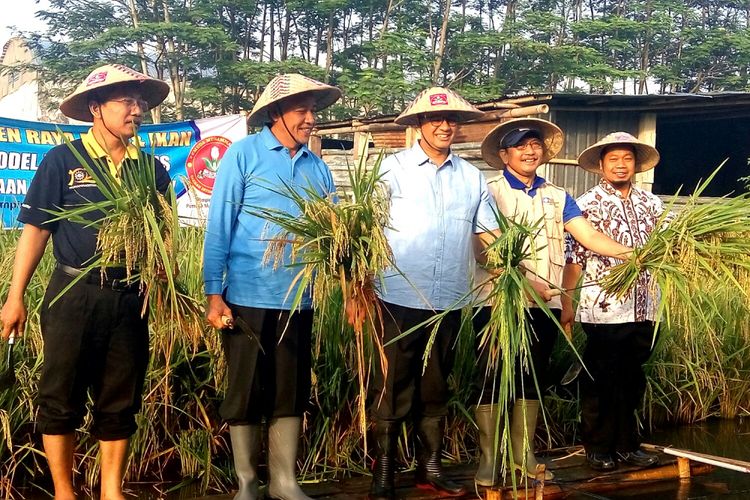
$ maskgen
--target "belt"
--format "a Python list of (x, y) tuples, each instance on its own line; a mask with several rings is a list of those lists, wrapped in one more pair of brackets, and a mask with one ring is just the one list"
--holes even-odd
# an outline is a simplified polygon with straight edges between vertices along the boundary
[(116, 291), (138, 291), (140, 287), (140, 281), (127, 280), (127, 269), (120, 267), (108, 268), (103, 280), (101, 274), (97, 272), (90, 272), (86, 273), (86, 270), (69, 266), (61, 263), (57, 263), (56, 268), (69, 277), (77, 277), (85, 273), (85, 276), (81, 278), (83, 282), (96, 285)]

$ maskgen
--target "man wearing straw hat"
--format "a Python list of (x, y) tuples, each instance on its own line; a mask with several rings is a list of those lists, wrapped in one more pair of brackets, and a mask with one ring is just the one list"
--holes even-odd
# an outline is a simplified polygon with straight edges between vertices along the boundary
[[(581, 375), (581, 430), (588, 463), (595, 470), (613, 470), (618, 461), (642, 467), (658, 464), (658, 456), (641, 451), (635, 412), (643, 397), (646, 381), (642, 366), (649, 358), (654, 338), (654, 323), (658, 298), (648, 273), (641, 273), (631, 293), (619, 300), (604, 292), (597, 283), (618, 261), (595, 252), (586, 251), (577, 240), (569, 239), (564, 281), (565, 286), (574, 287), (585, 268), (584, 285), (581, 289), (576, 319), (580, 321), (587, 338), (583, 361), (590, 374)], [(580, 168), (601, 174), (600, 183), (579, 197), (577, 201), (585, 216), (597, 229), (626, 245), (641, 246), (659, 223), (665, 208), (658, 196), (632, 185), (634, 174), (652, 169), (660, 161), (657, 149), (624, 132), (616, 132), (608, 135), (582, 152), (578, 159)], [(573, 320), (573, 307), (571, 297), (563, 297), (563, 323), (570, 325)]]
[[(448, 389), (447, 380), (452, 368), (455, 343), (461, 321), (461, 309), (469, 300), (471, 270), (474, 261), (472, 242), (475, 234), (496, 229), (497, 225), (484, 177), (478, 169), (450, 151), (460, 123), (480, 117), (482, 113), (453, 91), (436, 86), (420, 93), (394, 122), (418, 129), (419, 139), (412, 147), (386, 158), (382, 163), (383, 181), (390, 199), (390, 222), (386, 234), (394, 255), (396, 270), (385, 277), (378, 291), (383, 308), (383, 343), (388, 342), (440, 312), (446, 312), (432, 343), (428, 343), (433, 328), (422, 327), (384, 348), (387, 364), (385, 378), (376, 361), (370, 397), (376, 444), (376, 459), (369, 499), (393, 499), (396, 438), (404, 418), (411, 416), (417, 436), (417, 486), (435, 491), (442, 496), (462, 496), (466, 489), (444, 476), (441, 460), (444, 419), (447, 414)], [(427, 356), (427, 363), (423, 371), (423, 358)]]
[[(532, 256), (524, 262), (527, 276), (543, 301), (547, 302), (548, 311), (531, 302), (528, 308), (528, 316), (532, 334), (530, 341), (530, 360), (533, 369), (519, 369), (516, 373), (516, 397), (510, 420), (510, 435), (514, 465), (528, 476), (535, 477), (537, 464), (533, 444), (541, 396), (536, 389), (545, 387), (550, 356), (556, 339), (562, 306), (557, 291), (561, 289), (564, 258), (564, 233), (568, 232), (586, 247), (604, 255), (615, 256), (628, 256), (632, 250), (597, 231), (586, 221), (574, 200), (565, 191), (537, 175), (537, 169), (556, 155), (562, 148), (564, 137), (559, 127), (546, 120), (535, 118), (518, 118), (500, 124), (488, 133), (481, 145), (482, 156), (489, 166), (502, 170), (501, 174), (488, 181), (489, 189), (501, 212), (510, 219), (520, 223), (541, 225), (530, 243)], [(484, 377), (479, 403), (475, 410), (480, 438), (480, 463), (475, 480), (478, 485), (491, 486), (497, 481), (497, 461), (494, 453), (499, 409), (490, 384)], [(475, 331), (479, 332), (489, 320), (490, 307), (483, 307), (474, 318)], [(487, 377), (488, 353), (478, 350), (480, 376)], [(544, 477), (549, 480), (555, 476), (547, 470)], [(479, 282), (483, 281), (481, 271), (477, 270)]]
[[(312, 303), (309, 290), (303, 292), (300, 310), (289, 311), (297, 291), (293, 281), (296, 271), (284, 265), (277, 267), (265, 263), (264, 256), (270, 239), (280, 232), (280, 228), (249, 212), (254, 208), (275, 209), (291, 212), (297, 210), (290, 198), (281, 194), (287, 186), (304, 195), (303, 189), (314, 189), (323, 195), (335, 193), (332, 176), (326, 164), (307, 148), (307, 144), (316, 122), (315, 112), (332, 105), (342, 95), (338, 89), (298, 74), (281, 74), (269, 82), (248, 117), (248, 124), (262, 128), (259, 132), (233, 144), (222, 159), (210, 203), (204, 253), (204, 282), (208, 303), (207, 320), (216, 328), (222, 329), (222, 340), (227, 358), (228, 389), (219, 413), (229, 425), (235, 468), (240, 485), (235, 500), (258, 499), (257, 467), (261, 443), (261, 423), (264, 418), (268, 425), (269, 494), (277, 499), (296, 500), (308, 499), (297, 484), (295, 469), (302, 416), (309, 402), (311, 379), (311, 361)], [(292, 263), (288, 254), (285, 264)]]
[[(9, 293), (1, 314), (4, 337), (23, 335), (27, 314), (23, 296), (51, 235), (56, 264), (40, 310), (44, 358), (39, 384), (37, 426), (43, 436), (43, 444), (53, 480), (55, 499), (76, 498), (73, 480), (75, 433), (82, 423), (89, 389), (93, 401), (91, 434), (99, 440), (101, 470), (100, 499), (121, 499), (129, 437), (136, 431), (135, 414), (140, 410), (142, 389), (149, 357), (148, 319), (141, 315), (144, 297), (139, 293), (139, 283), (125, 283), (126, 268), (108, 268), (105, 280), (96, 272), (90, 273), (50, 304), (93, 260), (97, 252), (97, 228), (62, 219), (56, 221), (53, 212), (62, 208), (101, 201), (105, 198), (76, 155), (85, 158), (90, 166), (108, 168), (116, 178), (122, 169), (138, 159), (139, 149), (130, 142), (141, 124), (145, 112), (161, 103), (169, 93), (168, 84), (117, 64), (97, 67), (60, 106), (62, 113), (75, 120), (93, 122), (92, 128), (79, 139), (56, 147), (47, 153), (32, 181), (19, 214), (24, 227), (18, 243)], [(157, 189), (166, 192), (171, 181), (160, 161), (155, 160)], [(100, 216), (92, 215), (92, 222)]]

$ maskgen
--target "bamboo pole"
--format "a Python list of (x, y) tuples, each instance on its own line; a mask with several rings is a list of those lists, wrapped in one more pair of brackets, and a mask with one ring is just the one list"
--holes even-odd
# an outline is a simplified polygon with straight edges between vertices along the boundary
[(690, 460), (745, 473), (750, 473), (750, 462), (695, 452), (675, 448), (643, 443), (642, 447), (647, 450), (660, 452), (677, 457), (686, 458)]

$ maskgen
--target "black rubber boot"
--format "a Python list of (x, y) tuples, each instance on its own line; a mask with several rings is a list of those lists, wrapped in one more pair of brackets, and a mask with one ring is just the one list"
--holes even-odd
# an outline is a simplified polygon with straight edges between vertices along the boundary
[(443, 433), (443, 417), (422, 417), (417, 425), (418, 449), (417, 455), (416, 484), (418, 488), (431, 490), (437, 492), (439, 496), (450, 497), (464, 496), (467, 490), (459, 484), (448, 479), (444, 473), (441, 460)]
[(375, 421), (374, 432), (376, 451), (376, 457), (373, 466), (373, 477), (369, 495), (368, 500), (396, 500), (394, 482), (395, 460), (396, 439), (399, 426), (398, 422), (388, 421)]

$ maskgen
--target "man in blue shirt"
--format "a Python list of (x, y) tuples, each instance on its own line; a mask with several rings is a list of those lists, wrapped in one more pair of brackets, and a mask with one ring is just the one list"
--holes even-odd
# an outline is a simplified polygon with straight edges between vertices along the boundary
[[(568, 232), (586, 247), (598, 253), (614, 257), (627, 257), (632, 250), (595, 230), (583, 216), (574, 199), (566, 192), (536, 174), (537, 169), (552, 158), (562, 149), (563, 132), (549, 121), (533, 118), (521, 118), (502, 123), (489, 132), (482, 143), (482, 157), (490, 166), (502, 170), (501, 174), (488, 181), (489, 189), (501, 212), (514, 221), (531, 225), (540, 224), (539, 229), (529, 243), (532, 256), (523, 263), (531, 284), (559, 322), (562, 307), (559, 296), (552, 291), (561, 289), (564, 261), (564, 232)], [(515, 466), (531, 477), (535, 477), (537, 464), (533, 444), (541, 396), (535, 387), (544, 388), (551, 354), (557, 335), (558, 327), (545, 311), (530, 302), (528, 312), (532, 335), (530, 356), (536, 383), (529, 369), (521, 369), (518, 362), (516, 393), (522, 395), (515, 402), (511, 419), (511, 444)], [(478, 363), (481, 377), (479, 401), (475, 411), (480, 437), (480, 464), (475, 480), (478, 485), (491, 486), (497, 481), (497, 463), (494, 448), (498, 407), (494, 402), (498, 399), (492, 390), (495, 374), (487, 373), (488, 353), (477, 346)], [(490, 306), (482, 308), (474, 317), (474, 327), (477, 334), (489, 320)], [(484, 281), (481, 270), (477, 270), (477, 282)], [(552, 473), (546, 470), (545, 479), (553, 479)]]
[[(445, 478), (441, 464), (443, 428), (449, 394), (447, 380), (452, 368), (454, 345), (460, 324), (460, 309), (470, 300), (471, 270), (474, 264), (473, 243), (474, 236), (496, 229), (497, 225), (485, 179), (478, 169), (451, 152), (459, 123), (479, 117), (483, 114), (451, 90), (434, 87), (422, 92), (395, 121), (418, 129), (420, 137), (414, 146), (387, 158), (382, 162), (383, 181), (390, 199), (390, 222), (386, 235), (393, 252), (396, 268), (380, 284), (378, 292), (383, 308), (383, 342), (386, 343), (441, 311), (450, 311), (443, 320), (432, 344), (428, 343), (433, 328), (422, 328), (384, 348), (388, 370), (384, 375), (375, 362), (375, 375), (371, 388), (371, 414), (375, 422), (376, 460), (369, 499), (394, 499), (394, 456), (397, 434), (403, 419), (410, 415), (414, 419), (417, 436), (417, 487), (435, 490), (442, 496), (462, 496), (465, 488)], [(429, 356), (423, 373), (423, 359)]]
[(308, 500), (297, 484), (295, 470), (302, 415), (309, 401), (312, 316), (310, 290), (304, 292), (299, 310), (290, 311), (297, 290), (292, 287), (296, 270), (285, 265), (292, 263), (289, 254), (278, 268), (264, 260), (269, 241), (281, 231), (279, 227), (251, 213), (254, 208), (278, 209), (293, 214), (299, 212), (292, 200), (280, 193), (287, 186), (300, 191), (309, 187), (323, 194), (334, 193), (335, 187), (328, 166), (306, 147), (315, 123), (315, 112), (333, 104), (341, 95), (338, 89), (297, 74), (284, 74), (274, 78), (265, 89), (248, 118), (248, 124), (263, 127), (261, 131), (233, 144), (222, 159), (211, 198), (204, 249), (204, 281), (208, 304), (207, 318), (211, 325), (222, 330), (222, 339), (227, 359), (228, 383), (226, 397), (220, 408), (221, 417), (229, 423), (235, 468), (240, 486), (235, 500), (255, 500), (258, 496), (257, 464), (260, 447), (262, 418), (268, 423), (269, 496), (286, 500)]

